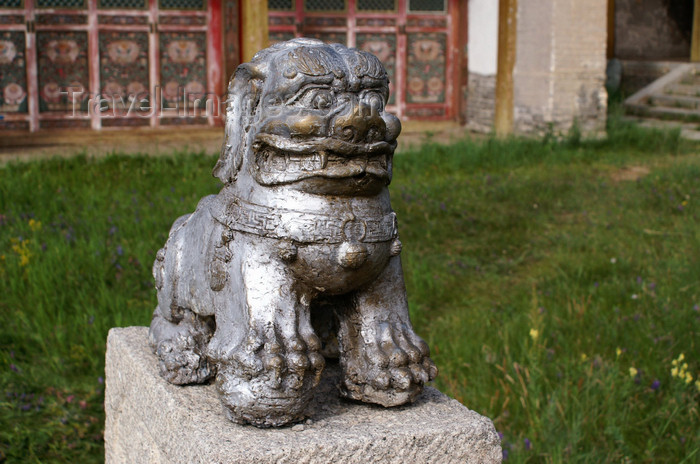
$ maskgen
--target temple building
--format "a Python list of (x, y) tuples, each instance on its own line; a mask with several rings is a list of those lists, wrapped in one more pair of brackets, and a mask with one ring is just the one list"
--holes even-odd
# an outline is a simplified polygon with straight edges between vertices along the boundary
[(251, 58), (256, 51), (278, 41), (304, 36), (364, 49), (378, 56), (386, 66), (392, 84), (389, 108), (405, 122), (418, 121), (463, 125), (471, 130), (534, 133), (550, 130), (567, 131), (576, 123), (584, 132), (597, 132), (605, 128), (607, 95), (604, 87), (609, 24), (608, 15), (610, 0), (575, 2), (563, 0), (71, 0), (0, 0), (0, 131), (27, 132), (60, 128), (115, 129), (222, 125), (221, 108), (227, 81), (238, 64)]

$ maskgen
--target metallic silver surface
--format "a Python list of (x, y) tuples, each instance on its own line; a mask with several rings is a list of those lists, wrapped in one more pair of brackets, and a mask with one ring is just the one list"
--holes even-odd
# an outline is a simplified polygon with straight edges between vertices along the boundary
[(348, 398), (392, 407), (412, 401), (437, 373), (426, 343), (416, 335), (411, 327), (399, 254), (401, 250), (395, 213), (391, 209), (387, 186), (391, 180), (393, 154), (400, 129), (399, 119), (384, 110), (388, 95), (388, 81), (382, 64), (372, 54), (311, 39), (297, 39), (275, 45), (258, 53), (251, 62), (239, 66), (230, 83), (227, 106), (226, 139), (213, 174), (225, 183), (221, 193), (203, 198), (194, 212), (175, 221), (164, 248), (159, 251), (153, 268), (159, 299), (148, 338), (159, 359), (161, 375), (174, 384), (200, 383), (214, 377), (230, 420), (261, 426), (278, 426), (301, 420), (325, 364), (324, 356), (339, 356), (342, 373), (339, 391)]

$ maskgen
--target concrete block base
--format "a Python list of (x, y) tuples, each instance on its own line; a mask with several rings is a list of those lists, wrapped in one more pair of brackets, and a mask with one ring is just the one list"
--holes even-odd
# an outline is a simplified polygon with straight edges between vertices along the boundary
[(107, 341), (105, 409), (106, 413), (105, 442), (107, 463), (274, 463), (366, 463), (371, 462), (452, 463), (500, 463), (502, 455), (499, 438), (491, 421), (428, 386), (414, 404), (391, 409), (346, 401), (339, 398), (335, 386), (339, 372), (336, 365), (329, 363), (324, 372), (324, 378), (308, 411), (308, 419), (305, 423), (279, 429), (262, 429), (234, 424), (226, 419), (214, 385), (174, 386), (158, 376), (155, 357), (147, 344), (147, 327), (112, 328)]

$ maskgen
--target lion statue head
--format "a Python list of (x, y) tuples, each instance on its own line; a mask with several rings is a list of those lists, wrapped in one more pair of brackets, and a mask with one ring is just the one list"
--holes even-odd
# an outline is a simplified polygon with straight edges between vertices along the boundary
[(226, 139), (213, 174), (226, 184), (236, 181), (239, 170), (246, 169), (257, 183), (264, 186), (286, 185), (309, 193), (351, 195), (373, 195), (390, 182), (392, 157), (401, 128), (398, 118), (385, 111), (388, 94), (388, 77), (381, 62), (369, 53), (337, 44), (329, 45), (318, 40), (305, 38), (279, 43), (256, 54), (252, 61), (238, 67), (230, 82), (226, 107)]

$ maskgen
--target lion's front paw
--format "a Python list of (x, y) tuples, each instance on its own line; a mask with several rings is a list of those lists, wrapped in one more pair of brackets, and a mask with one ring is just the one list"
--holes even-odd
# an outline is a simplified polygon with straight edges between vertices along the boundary
[(325, 362), (319, 352), (320, 342), (314, 334), (285, 336), (275, 329), (263, 334), (251, 329), (246, 342), (241, 346), (227, 350), (217, 343), (217, 336), (210, 345), (210, 357), (215, 358), (218, 366), (217, 386), (222, 396), (222, 400), (230, 419), (239, 423), (249, 423), (261, 427), (278, 426), (303, 419), (303, 413), (313, 393), (313, 389), (318, 385)]
[(429, 349), (426, 343), (416, 335), (410, 327), (405, 324), (384, 322), (379, 324), (374, 332), (375, 338), (370, 343), (360, 344), (344, 352), (341, 362), (343, 366), (343, 379), (340, 386), (341, 394), (350, 399), (379, 404), (387, 407), (400, 405), (413, 401), (422, 390), (425, 383), (434, 379), (437, 374), (437, 368), (429, 356)]

